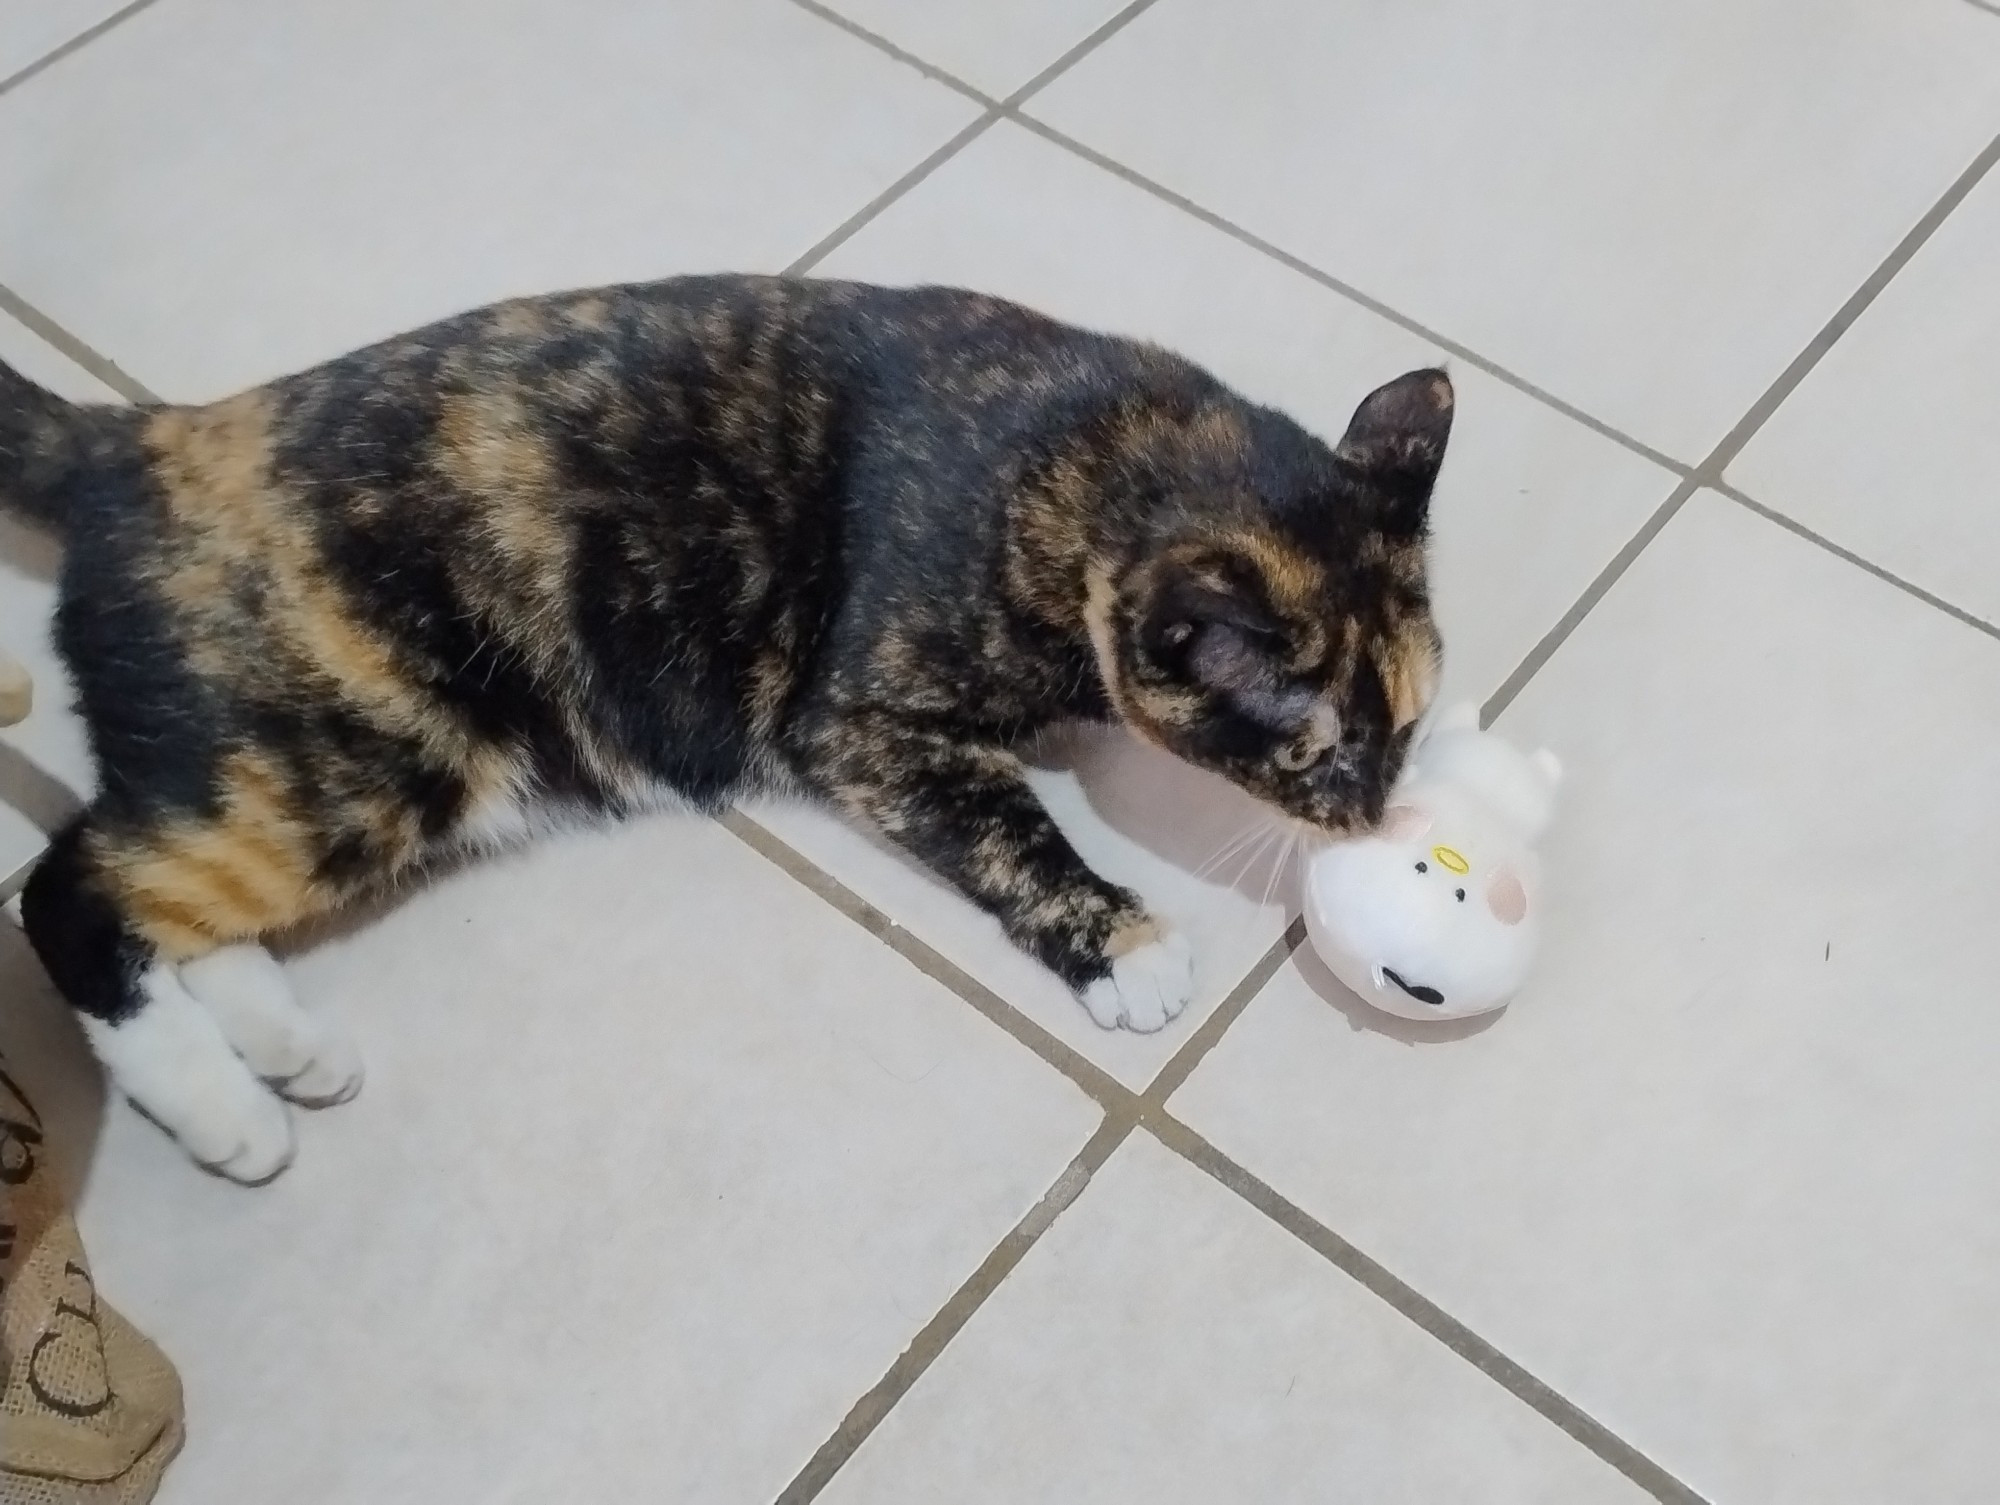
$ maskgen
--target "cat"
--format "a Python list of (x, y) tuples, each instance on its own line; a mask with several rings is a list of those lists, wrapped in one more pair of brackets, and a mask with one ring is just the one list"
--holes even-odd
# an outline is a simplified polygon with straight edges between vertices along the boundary
[(0, 503), (65, 541), (56, 629), (101, 776), (94, 803), (54, 839), (21, 896), (28, 939), (117, 1086), (209, 1169), (255, 1184), (285, 1168), (293, 1147), (285, 1105), (339, 1102), (361, 1081), (354, 1049), (295, 1003), (262, 940), (450, 853), (501, 844), (563, 815), (617, 815), (671, 799), (707, 808), (759, 787), (800, 790), (870, 822), (976, 904), (1073, 989), (1098, 1025), (1152, 1032), (1180, 1013), (1192, 988), (1186, 942), (1083, 862), (1031, 792), (1013, 746), (1056, 719), (1112, 720), (1322, 833), (1375, 823), (1435, 687), (1442, 650), (1426, 584), (1427, 515), (1455, 404), (1443, 371), (1415, 370), (1367, 395), (1333, 446), (1161, 348), (1072, 328), (1000, 299), (954, 290), (711, 275), (510, 301), (452, 318), (208, 406), (75, 407), (0, 366)]

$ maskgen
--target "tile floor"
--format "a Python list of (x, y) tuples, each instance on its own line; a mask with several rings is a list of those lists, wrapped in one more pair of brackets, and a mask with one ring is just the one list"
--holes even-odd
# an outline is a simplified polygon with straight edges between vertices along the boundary
[[(0, 1), (0, 356), (79, 399), (206, 398), (495, 295), (711, 267), (969, 283), (1178, 347), (1324, 431), (1376, 380), (1442, 358), (1461, 381), (1460, 425), (1437, 505), (1435, 569), (1455, 694), (1485, 701), (1505, 732), (1562, 751), (1572, 775), (1550, 853), (1557, 914), (1532, 991), (1487, 1028), (1438, 1034), (1367, 1016), (1293, 942), (1268, 870), (1197, 872), (1252, 816), (1226, 789), (1109, 734), (1052, 741), (1037, 784), (1085, 853), (1186, 925), (1200, 949), (1198, 1006), (1161, 1037), (1104, 1035), (981, 918), (866, 835), (813, 811), (773, 806), (571, 837), (458, 875), (292, 959), (302, 994), (354, 1023), (372, 1070), (359, 1102), (306, 1120), (296, 1169), (258, 1193), (205, 1179), (103, 1089), (15, 931), (0, 925), (0, 1042), (61, 1128), (99, 1281), (182, 1365), (192, 1417), (166, 1505), (648, 1499), (672, 1501), (1990, 1501), (2000, 1472), (2000, 1109), (1991, 862), (2000, 845), (2000, 425), (2000, 12), (1975, 0), (1438, 0), (1421, 6), (1269, 0), (655, 0)], [(91, 778), (44, 639), (52, 555), (0, 531), (0, 637), (43, 677), (43, 709), (0, 744), (0, 886)]]

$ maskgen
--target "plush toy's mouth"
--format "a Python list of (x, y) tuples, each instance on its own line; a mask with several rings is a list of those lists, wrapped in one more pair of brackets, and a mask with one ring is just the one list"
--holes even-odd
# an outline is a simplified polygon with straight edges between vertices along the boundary
[(1394, 970), (1384, 966), (1377, 969), (1380, 975), (1410, 996), (1421, 1002), (1434, 1006), (1443, 1006), (1444, 998), (1441, 992), (1428, 986), (1414, 985), (1407, 981)]

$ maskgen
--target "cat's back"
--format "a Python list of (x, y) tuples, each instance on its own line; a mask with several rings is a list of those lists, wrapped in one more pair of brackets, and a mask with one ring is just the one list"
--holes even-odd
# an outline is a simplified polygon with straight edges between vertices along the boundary
[(396, 529), (461, 542), (469, 531), (511, 530), (533, 514), (552, 521), (619, 512), (623, 503), (677, 511), (708, 498), (782, 511), (826, 501), (853, 466), (884, 460), (960, 474), (1000, 460), (1036, 430), (1075, 423), (1078, 413), (1129, 398), (1136, 386), (1207, 381), (1167, 351), (1071, 327), (1002, 299), (956, 289), (723, 275), (693, 276), (511, 300), (451, 317), (208, 406), (161, 408), (144, 423), (144, 443), (178, 520), (243, 509), (253, 498), (326, 530)]
[(147, 474), (138, 504), (120, 503), (117, 565), (147, 575), (196, 618), (262, 619), (270, 625), (334, 592), (369, 615), (417, 628), (474, 611), (503, 616), (547, 610), (584, 586), (578, 571), (598, 570), (602, 590), (634, 556), (681, 538), (727, 533), (751, 518), (779, 528), (798, 525), (833, 473), (842, 405), (839, 376), (806, 328), (796, 283), (715, 276), (521, 298), (454, 316), (208, 405), (163, 407), (143, 416), (138, 436)]

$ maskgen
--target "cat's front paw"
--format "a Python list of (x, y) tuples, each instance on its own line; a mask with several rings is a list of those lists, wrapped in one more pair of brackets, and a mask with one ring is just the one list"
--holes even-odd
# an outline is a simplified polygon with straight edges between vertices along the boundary
[(1138, 1033), (1155, 1033), (1182, 1012), (1192, 996), (1191, 950), (1184, 935), (1152, 925), (1152, 936), (1111, 959), (1111, 973), (1088, 984), (1078, 995), (1095, 1023), (1104, 1029), (1126, 1028)]

